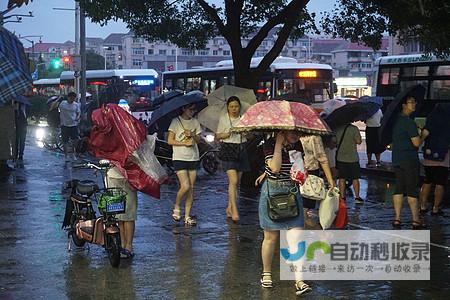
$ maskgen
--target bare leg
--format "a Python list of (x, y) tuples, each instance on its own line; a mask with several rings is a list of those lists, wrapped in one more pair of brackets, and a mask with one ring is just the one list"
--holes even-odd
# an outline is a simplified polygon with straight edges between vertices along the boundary
[(121, 248), (123, 249), (125, 248), (126, 236), (124, 223), (123, 221), (119, 221), (119, 226), (121, 242)]
[(373, 163), (372, 158), (372, 153), (366, 152), (367, 156), (368, 164), (372, 164)]
[(227, 210), (231, 215), (233, 221), (238, 221), (239, 219), (239, 215), (236, 202), (237, 198), (237, 192), (239, 176), (238, 172), (235, 170), (228, 170), (227, 172), (229, 184), (228, 185), (228, 206)]
[(359, 179), (353, 179), (352, 185), (353, 185), (354, 190), (355, 194), (355, 198), (359, 198), (360, 196), (360, 186)]
[(187, 170), (180, 170), (176, 172), (176, 174), (178, 178), (180, 186), (178, 192), (177, 191), (176, 201), (174, 209), (176, 210), (180, 210), (180, 206), (183, 199), (185, 195), (189, 192), (190, 188), (189, 176)]
[(377, 154), (375, 154), (377, 164), (378, 163), (382, 162), (381, 161), (381, 154), (379, 153)]
[(273, 258), (275, 250), (276, 245), (279, 238), (279, 231), (274, 231), (264, 230), (264, 239), (263, 239), (261, 251), (263, 267), (263, 272), (271, 272)]
[[(124, 248), (132, 252), (133, 248), (133, 242), (135, 230), (135, 221), (124, 221), (123, 224), (123, 228), (125, 241), (122, 242), (124, 246), (123, 248)], [(122, 233), (122, 228), (121, 230), (121, 235)]]
[(341, 178), (339, 178), (338, 181), (340, 196), (343, 198), (345, 198), (345, 195), (346, 183), (345, 179)]
[[(421, 210), (423, 210), (427, 209), (428, 205), (428, 199), (431, 188), (431, 184), (425, 183), (424, 183), (421, 188), (419, 197), (420, 201), (420, 206)], [(436, 187), (437, 189), (437, 184)], [(436, 199), (436, 196), (435, 197)]]
[(441, 203), (443, 199), (445, 190), (444, 186), (440, 185), (436, 185), (435, 187), (434, 200), (433, 212), (435, 212), (435, 213), (439, 211)]
[[(298, 243), (301, 239), (302, 233), (303, 233), (303, 229), (299, 227), (297, 228), (293, 228), (289, 230), (286, 231), (286, 238), (288, 245), (290, 254), (291, 253), (296, 253), (298, 250)], [(295, 279), (298, 284), (299, 282), (299, 287), (303, 282), (303, 277), (301, 272), (295, 272)], [(301, 270), (302, 266), (301, 268), (302, 263), (299, 260), (297, 263), (297, 269)], [(296, 266), (296, 263), (294, 263), (294, 266)]]
[(418, 204), (418, 199), (414, 197), (410, 197), (408, 196), (407, 198), (409, 206), (410, 206), (412, 217), (412, 221), (414, 222), (418, 222), (420, 223), (419, 217)]
[(188, 171), (189, 187), (190, 187), (186, 197), (185, 210), (185, 219), (189, 217), (192, 206), (193, 200), (193, 195), (194, 187), (196, 179), (196, 170), (190, 170)]
[(395, 220), (400, 220), (402, 204), (403, 202), (403, 194), (396, 194), (394, 195), (393, 196), (393, 202), (395, 213)]

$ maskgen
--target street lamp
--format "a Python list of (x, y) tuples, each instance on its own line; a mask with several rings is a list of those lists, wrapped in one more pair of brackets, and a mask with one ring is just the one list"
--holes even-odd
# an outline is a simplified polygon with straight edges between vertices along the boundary
[[(42, 43), (42, 39), (43, 35), (31, 35), (23, 36), (19, 35), (18, 37), (19, 39), (23, 39), (31, 43), (32, 47), (32, 52), (31, 56), (34, 63), (35, 60), (35, 41), (28, 38), (39, 38), (39, 43)], [(30, 56), (28, 56), (28, 57), (31, 61)]]

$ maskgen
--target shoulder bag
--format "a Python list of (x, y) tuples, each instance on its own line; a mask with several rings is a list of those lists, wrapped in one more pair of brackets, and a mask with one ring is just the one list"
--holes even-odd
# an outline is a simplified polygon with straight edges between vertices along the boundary
[(297, 188), (296, 187), (292, 189), (287, 193), (285, 193), (274, 195), (270, 195), (269, 188), (270, 183), (268, 180), (267, 185), (267, 205), (268, 215), (271, 220), (275, 222), (283, 221), (289, 219), (299, 216), (299, 208), (296, 199)]
[(309, 199), (314, 200), (320, 201), (325, 199), (326, 195), (325, 185), (324, 180), (320, 177), (313, 175), (309, 174), (306, 178), (304, 184), (300, 186), (300, 192), (302, 196)]

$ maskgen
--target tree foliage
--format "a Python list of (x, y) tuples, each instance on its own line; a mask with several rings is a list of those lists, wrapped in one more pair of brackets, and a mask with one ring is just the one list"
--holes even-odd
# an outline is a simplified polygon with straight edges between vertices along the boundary
[[(296, 39), (307, 33), (319, 33), (315, 21), (315, 14), (307, 12), (306, 6), (309, 0), (277, 0), (273, 1), (257, 0), (224, 0), (219, 7), (217, 1), (195, 0), (79, 0), (92, 21), (105, 25), (112, 20), (122, 19), (135, 34), (151, 41), (159, 40), (173, 43), (183, 48), (203, 49), (209, 38), (220, 35), (226, 39), (231, 49), (235, 72), (235, 81), (238, 86), (253, 87), (257, 79), (281, 52), (288, 38)], [(424, 44), (427, 50), (437, 50), (441, 52), (448, 52), (450, 28), (448, 27), (450, 10), (447, 1), (415, 0), (400, 0), (396, 1), (380, 0), (339, 0), (340, 5), (331, 12), (323, 15), (321, 24), (326, 33), (364, 43), (375, 48), (380, 46), (382, 35), (387, 32), (400, 34), (400, 41), (404, 42), (416, 35)], [(274, 34), (275, 40), (274, 44), (264, 57), (256, 69), (250, 69), (251, 59), (262, 42), (270, 34)], [(440, 22), (445, 23), (445, 30), (440, 29)]]
[(404, 44), (412, 40), (420, 41), (427, 53), (432, 53), (442, 56), (448, 56), (450, 52), (450, 2), (443, 0), (398, 0), (394, 1), (382, 0), (339, 0), (333, 11), (325, 14), (321, 22), (325, 32), (334, 36), (349, 39), (354, 42), (362, 42), (376, 49), (380, 48), (380, 41), (383, 33), (387, 32), (398, 37), (400, 44)]

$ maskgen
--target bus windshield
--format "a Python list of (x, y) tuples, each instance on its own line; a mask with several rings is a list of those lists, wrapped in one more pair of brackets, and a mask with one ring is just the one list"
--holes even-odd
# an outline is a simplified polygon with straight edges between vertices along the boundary
[(283, 79), (278, 81), (276, 93), (276, 98), (286, 100), (290, 100), (308, 103), (319, 103), (331, 99), (331, 86), (330, 82), (322, 80), (307, 80), (298, 78), (296, 79)]

